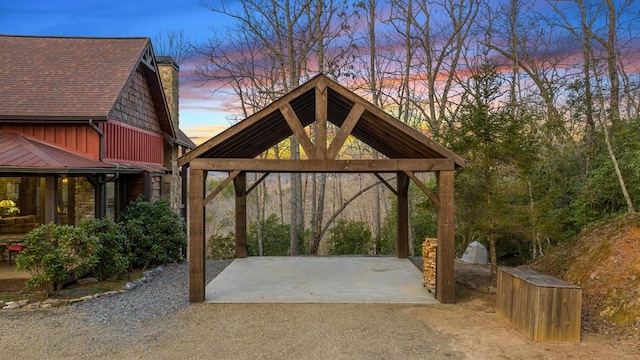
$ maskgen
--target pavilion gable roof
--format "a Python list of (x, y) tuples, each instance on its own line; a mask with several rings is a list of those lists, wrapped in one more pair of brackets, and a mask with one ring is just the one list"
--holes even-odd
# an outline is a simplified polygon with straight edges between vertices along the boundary
[[(447, 159), (453, 161), (456, 167), (467, 165), (467, 161), (455, 153), (393, 117), (361, 97), (322, 74), (311, 79), (274, 102), (207, 141), (179, 159), (179, 165), (184, 165), (197, 158), (216, 158), (253, 159), (275, 145), (293, 135), (298, 137), (308, 159), (335, 159), (347, 136), (351, 135), (373, 148), (389, 159)], [(321, 142), (327, 143), (326, 125), (317, 126), (318, 122), (328, 122), (339, 128), (331, 143), (323, 146)], [(304, 128), (315, 123), (317, 144), (313, 143), (306, 134)]]

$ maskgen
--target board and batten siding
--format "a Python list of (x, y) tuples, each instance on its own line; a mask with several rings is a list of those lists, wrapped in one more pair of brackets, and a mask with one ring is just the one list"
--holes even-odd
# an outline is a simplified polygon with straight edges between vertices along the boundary
[(105, 160), (116, 162), (126, 162), (149, 163), (162, 165), (164, 160), (164, 147), (163, 143), (164, 139), (161, 135), (139, 129), (132, 126), (114, 121), (109, 121), (99, 125), (104, 134), (105, 138)]
[(100, 152), (100, 141), (99, 134), (88, 125), (62, 124), (0, 124), (0, 131), (13, 132), (39, 140), (90, 158), (95, 160), (99, 160)]

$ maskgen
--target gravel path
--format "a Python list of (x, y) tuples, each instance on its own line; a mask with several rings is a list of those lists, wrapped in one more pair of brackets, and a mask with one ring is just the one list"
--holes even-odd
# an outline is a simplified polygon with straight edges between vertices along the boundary
[[(0, 312), (0, 359), (80, 359), (84, 358), (117, 359), (285, 359), (458, 359), (462, 356), (452, 349), (447, 338), (426, 325), (416, 314), (420, 307), (391, 305), (329, 304), (188, 304), (188, 263), (167, 265), (153, 280), (125, 294), (99, 298), (59, 308), (5, 311)], [(208, 261), (206, 277), (208, 283), (232, 261)]]
[[(162, 316), (182, 310), (188, 307), (188, 282), (189, 270), (188, 263), (184, 263), (167, 265), (163, 267), (163, 271), (151, 281), (125, 294), (111, 297), (104, 297), (90, 301), (86, 301), (72, 305), (85, 316), (86, 320), (93, 324), (103, 324), (116, 322), (124, 325)], [(206, 265), (206, 283), (209, 282), (230, 264), (232, 260), (208, 261)]]

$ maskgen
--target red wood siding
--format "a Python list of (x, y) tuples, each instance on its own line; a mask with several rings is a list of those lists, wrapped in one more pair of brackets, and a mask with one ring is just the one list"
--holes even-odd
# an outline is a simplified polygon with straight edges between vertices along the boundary
[(161, 135), (146, 131), (121, 123), (114, 121), (109, 121), (106, 123), (100, 123), (99, 125), (103, 132), (105, 137), (105, 159), (110, 161), (119, 162), (125, 161), (129, 162), (150, 163), (162, 165), (164, 157), (163, 137)]
[(9, 124), (0, 124), (0, 131), (9, 131), (19, 133), (42, 141), (93, 159), (99, 160), (100, 139), (97, 132), (87, 125), (31, 125)]
[(149, 86), (140, 66), (127, 84), (126, 84), (122, 94), (116, 103), (111, 113), (110, 118), (126, 123), (135, 127), (155, 132), (161, 132), (158, 117), (155, 111), (153, 100)]

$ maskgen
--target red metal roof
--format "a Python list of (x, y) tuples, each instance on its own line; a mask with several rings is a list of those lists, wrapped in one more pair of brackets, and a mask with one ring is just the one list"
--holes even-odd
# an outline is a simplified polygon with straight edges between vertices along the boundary
[(0, 172), (44, 172), (53, 173), (60, 172), (64, 173), (72, 171), (77, 173), (90, 172), (112, 173), (123, 172), (140, 172), (144, 171), (155, 172), (163, 172), (167, 170), (160, 166), (152, 164), (132, 163), (120, 164), (102, 162), (78, 155), (74, 153), (16, 133), (8, 132), (0, 132)]
[(3, 167), (25, 167), (34, 168), (41, 167), (64, 168), (108, 168), (113, 166), (100, 161), (93, 160), (45, 143), (38, 141), (34, 139), (22, 136), (17, 133), (4, 132), (0, 132), (0, 170)]

